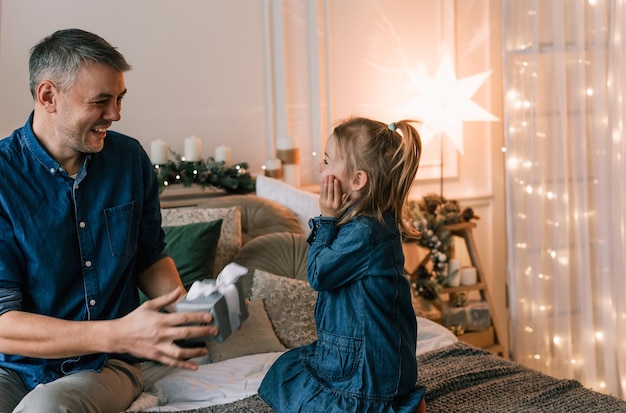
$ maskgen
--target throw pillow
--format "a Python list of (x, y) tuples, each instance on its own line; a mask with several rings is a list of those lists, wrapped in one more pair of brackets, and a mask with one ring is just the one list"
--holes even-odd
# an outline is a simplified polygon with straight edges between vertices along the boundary
[[(188, 291), (194, 281), (207, 278), (214, 278), (214, 263), (223, 220), (219, 219), (214, 221), (195, 223), (177, 226), (163, 226), (165, 237), (166, 246), (165, 250), (174, 261), (182, 282)], [(148, 298), (140, 290), (140, 303), (144, 303)]]
[(239, 208), (237, 206), (228, 208), (182, 208), (162, 209), (162, 226), (178, 226), (193, 223), (214, 221), (221, 218), (223, 221), (217, 248), (213, 270), (213, 276), (216, 277), (223, 268), (232, 261), (236, 253), (242, 247), (241, 222), (241, 216)]
[(319, 195), (295, 187), (283, 181), (259, 174), (256, 178), (256, 192), (257, 196), (271, 200), (285, 206), (294, 212), (303, 231), (303, 233), (308, 235), (310, 231), (308, 224), (308, 220), (313, 217), (320, 215), (319, 204)]
[(256, 269), (254, 275), (250, 299), (263, 299), (267, 313), (278, 338), (285, 347), (294, 348), (309, 344), (317, 339), (314, 315), (317, 293), (310, 286), (308, 282), (276, 275)]
[(278, 352), (285, 351), (285, 348), (278, 339), (275, 334), (263, 304), (263, 300), (250, 300), (248, 306), (248, 310), (249, 316), (242, 324), (238, 330), (234, 332), (222, 343), (208, 343), (208, 347), (212, 362), (218, 362), (238, 357), (255, 354), (271, 352)]
[(220, 236), (223, 220), (219, 219), (214, 221), (188, 224), (180, 226), (164, 226), (163, 229), (165, 233), (166, 251), (170, 257), (174, 260), (184, 286), (188, 290), (194, 281), (207, 278), (213, 278), (217, 275), (213, 273), (217, 246)]
[[(250, 269), (259, 269), (274, 274), (307, 281), (307, 258), (308, 246), (305, 235), (285, 232), (278, 232), (260, 236), (255, 238), (243, 245), (234, 258), (234, 262)], [(254, 272), (252, 271), (241, 279), (245, 296), (249, 296), (253, 280)]]

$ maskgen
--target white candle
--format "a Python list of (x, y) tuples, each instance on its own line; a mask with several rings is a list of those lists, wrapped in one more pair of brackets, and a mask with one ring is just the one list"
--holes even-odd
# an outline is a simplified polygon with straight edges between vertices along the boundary
[(151, 156), (150, 156), (152, 164), (156, 165), (163, 164), (167, 163), (169, 154), (169, 145), (164, 141), (160, 139), (151, 142)]
[(281, 159), (282, 163), (282, 180), (296, 187), (300, 187), (299, 147), (295, 138), (285, 134), (284, 135), (278, 136), (276, 141), (277, 153), (277, 157)]
[(296, 143), (294, 138), (289, 136), (283, 136), (277, 138), (277, 149), (280, 150), (292, 149), (296, 147)]
[(218, 162), (222, 162), (223, 160), (225, 167), (229, 167), (231, 165), (232, 161), (232, 149), (223, 145), (219, 145), (215, 150), (215, 161)]
[(461, 269), (460, 284), (464, 286), (468, 286), (473, 285), (477, 283), (477, 272), (475, 267), (464, 267)]
[(282, 166), (282, 164), (281, 160), (276, 158), (274, 158), (266, 160), (265, 165), (265, 170), (271, 171), (280, 170)]
[(300, 170), (298, 164), (284, 164), (282, 169), (283, 181), (293, 186), (298, 187), (300, 186)]
[(194, 136), (190, 136), (184, 140), (184, 157), (187, 162), (195, 162), (201, 160), (201, 149), (202, 141), (198, 138)]
[(453, 258), (448, 261), (448, 272), (447, 285), (451, 287), (458, 287), (460, 283), (461, 278), (460, 269), (460, 260)]

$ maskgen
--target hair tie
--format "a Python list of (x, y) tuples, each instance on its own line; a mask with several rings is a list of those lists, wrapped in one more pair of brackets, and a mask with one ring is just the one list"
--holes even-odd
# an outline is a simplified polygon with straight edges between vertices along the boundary
[(392, 132), (395, 132), (397, 128), (396, 124), (397, 123), (393, 122), (389, 124), (388, 127)]

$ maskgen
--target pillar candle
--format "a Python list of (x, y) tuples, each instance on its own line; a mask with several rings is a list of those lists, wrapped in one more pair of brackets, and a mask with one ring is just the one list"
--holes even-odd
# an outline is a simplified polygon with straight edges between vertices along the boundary
[(218, 162), (224, 162), (224, 166), (228, 168), (231, 165), (232, 161), (232, 152), (231, 148), (227, 147), (224, 145), (219, 145), (215, 150), (215, 161)]
[(468, 286), (473, 285), (477, 283), (477, 272), (475, 267), (463, 267), (461, 270), (460, 284), (464, 286)]
[(300, 187), (300, 169), (299, 150), (296, 141), (293, 137), (285, 135), (285, 136), (278, 137), (276, 141), (277, 145), (276, 157), (280, 159), (282, 163), (282, 180), (296, 187)]
[(168, 159), (169, 151), (169, 146), (164, 140), (159, 139), (151, 142), (151, 156), (150, 156), (152, 164), (157, 165), (163, 164), (167, 163)]
[(451, 287), (458, 287), (460, 283), (461, 279), (460, 269), (460, 260), (453, 258), (451, 258), (448, 263), (448, 277), (446, 281), (446, 284)]
[(278, 179), (282, 179), (282, 164), (281, 160), (276, 158), (266, 160), (265, 165), (265, 176), (266, 176)]
[(194, 136), (190, 136), (184, 140), (184, 157), (187, 162), (198, 162), (201, 158), (201, 149), (202, 141), (198, 138)]

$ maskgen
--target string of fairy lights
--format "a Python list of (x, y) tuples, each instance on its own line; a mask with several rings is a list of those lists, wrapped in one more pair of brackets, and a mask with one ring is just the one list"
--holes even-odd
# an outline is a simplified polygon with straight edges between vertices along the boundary
[[(578, 379), (587, 387), (600, 391), (615, 392), (615, 383), (612, 388), (607, 382), (615, 375), (615, 367), (602, 360), (602, 354), (617, 347), (617, 343), (608, 343), (606, 329), (610, 325), (607, 320), (626, 319), (626, 313), (618, 314), (610, 297), (601, 297), (603, 291), (594, 279), (602, 270), (593, 269), (586, 279), (580, 267), (581, 255), (593, 253), (593, 247), (588, 247), (591, 251), (579, 251), (583, 244), (572, 241), (572, 226), (592, 228), (597, 215), (572, 187), (576, 185), (598, 185), (594, 178), (569, 178), (566, 172), (557, 170), (558, 162), (566, 158), (554, 159), (560, 148), (573, 145), (569, 139), (586, 136), (585, 129), (604, 130), (614, 138), (622, 139), (620, 131), (611, 131), (606, 118), (581, 109), (586, 103), (568, 102), (567, 116), (558, 127), (551, 127), (551, 122), (562, 113), (550, 107), (557, 104), (548, 95), (554, 59), (564, 59), (568, 75), (588, 73), (591, 63), (589, 53), (581, 52), (578, 59), (569, 59), (574, 50), (557, 50), (553, 45), (545, 50), (518, 33), (510, 35), (523, 40), (508, 48), (505, 54), (504, 68), (510, 78), (505, 81), (506, 94), (505, 103), (507, 144), (501, 149), (507, 156), (506, 165), (510, 190), (508, 203), (517, 205), (508, 227), (513, 228), (511, 250), (513, 257), (511, 288), (514, 300), (511, 305), (511, 313), (514, 318), (514, 344), (524, 353), (518, 355), (523, 363), (549, 374)], [(583, 100), (592, 100), (597, 93), (603, 93), (594, 86), (611, 87), (604, 79), (602, 85), (587, 75), (576, 94)], [(626, 377), (622, 374), (619, 385), (626, 389)], [(593, 326), (591, 334), (581, 326)], [(563, 86), (569, 91), (572, 84), (564, 82)], [(597, 2), (590, 0), (586, 3), (592, 8)], [(577, 130), (572, 123), (583, 127)]]

